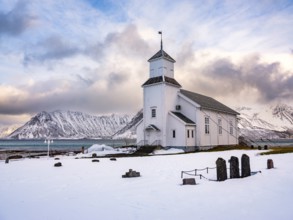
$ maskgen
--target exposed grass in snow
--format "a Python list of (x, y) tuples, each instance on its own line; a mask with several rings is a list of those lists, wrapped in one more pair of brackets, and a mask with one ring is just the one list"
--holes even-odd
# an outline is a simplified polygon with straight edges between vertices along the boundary
[(291, 147), (284, 147), (272, 148), (268, 151), (260, 153), (260, 155), (267, 155), (276, 154), (280, 154), (293, 153), (293, 146)]
[(236, 150), (251, 150), (251, 148), (247, 146), (237, 145), (231, 145), (233, 146), (229, 145), (231, 146), (218, 146), (211, 149), (205, 150), (202, 151), (205, 152), (217, 152), (221, 151)]

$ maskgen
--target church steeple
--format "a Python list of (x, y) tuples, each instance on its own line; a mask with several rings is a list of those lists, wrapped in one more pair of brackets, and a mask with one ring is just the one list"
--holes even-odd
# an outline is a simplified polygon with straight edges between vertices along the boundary
[(174, 64), (176, 61), (168, 54), (163, 50), (163, 44), (162, 35), (162, 31), (157, 32), (161, 35), (161, 41), (160, 50), (147, 61), (150, 63), (150, 78), (155, 77), (161, 76), (165, 76), (169, 77), (174, 78)]
[(161, 51), (163, 51), (163, 46), (162, 35), (162, 31), (160, 31), (157, 33), (161, 35)]
[(147, 61), (150, 62), (154, 60), (157, 60), (161, 58), (166, 59), (166, 60), (171, 62), (174, 63), (176, 62), (172, 57), (163, 50), (163, 44), (162, 35), (162, 31), (160, 31), (157, 33), (161, 35), (161, 41), (160, 50)]

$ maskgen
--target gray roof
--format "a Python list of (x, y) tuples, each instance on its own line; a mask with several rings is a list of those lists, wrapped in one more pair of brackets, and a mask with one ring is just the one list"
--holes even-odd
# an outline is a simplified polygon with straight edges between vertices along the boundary
[(183, 121), (188, 124), (194, 124), (195, 126), (195, 122), (194, 122), (190, 119), (186, 117), (186, 116), (179, 112), (172, 112), (173, 114)]
[(182, 86), (173, 78), (165, 76), (163, 77), (164, 76), (159, 76), (157, 77), (153, 77), (148, 79), (142, 86), (154, 84), (164, 82), (180, 87)]
[(201, 106), (201, 108), (209, 110), (211, 110), (226, 113), (234, 115), (239, 115), (239, 113), (233, 110), (225, 105), (210, 97), (206, 96), (196, 93), (181, 89), (180, 92), (182, 94), (193, 101)]
[(162, 49), (160, 50), (148, 60), (150, 62), (151, 61), (162, 57), (174, 63), (176, 62), (174, 59), (163, 50)]

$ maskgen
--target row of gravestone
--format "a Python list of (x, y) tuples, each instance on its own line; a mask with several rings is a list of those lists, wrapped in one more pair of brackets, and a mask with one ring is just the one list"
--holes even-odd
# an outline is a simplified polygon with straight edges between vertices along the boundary
[[(222, 158), (218, 158), (216, 162), (217, 176), (217, 181), (223, 181), (227, 179), (227, 170), (226, 161)], [(239, 161), (237, 157), (233, 156), (232, 155), (229, 161), (230, 165), (230, 177), (231, 179), (236, 178), (240, 178)], [(250, 165), (250, 161), (249, 156), (248, 156), (245, 154), (243, 154), (241, 158), (241, 177), (243, 178), (251, 175)]]

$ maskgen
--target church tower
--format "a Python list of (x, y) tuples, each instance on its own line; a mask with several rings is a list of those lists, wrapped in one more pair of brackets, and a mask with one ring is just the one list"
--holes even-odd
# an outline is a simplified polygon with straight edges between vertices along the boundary
[[(143, 89), (143, 137), (145, 145), (158, 145), (167, 146), (167, 127), (167, 121), (168, 115), (170, 110), (175, 110), (175, 106), (177, 101), (177, 95), (180, 90), (181, 86), (174, 78), (174, 66), (175, 60), (163, 50), (163, 43), (161, 37), (161, 47), (159, 51), (148, 60), (149, 64), (149, 79), (142, 85)], [(162, 36), (162, 32), (158, 33)]]

